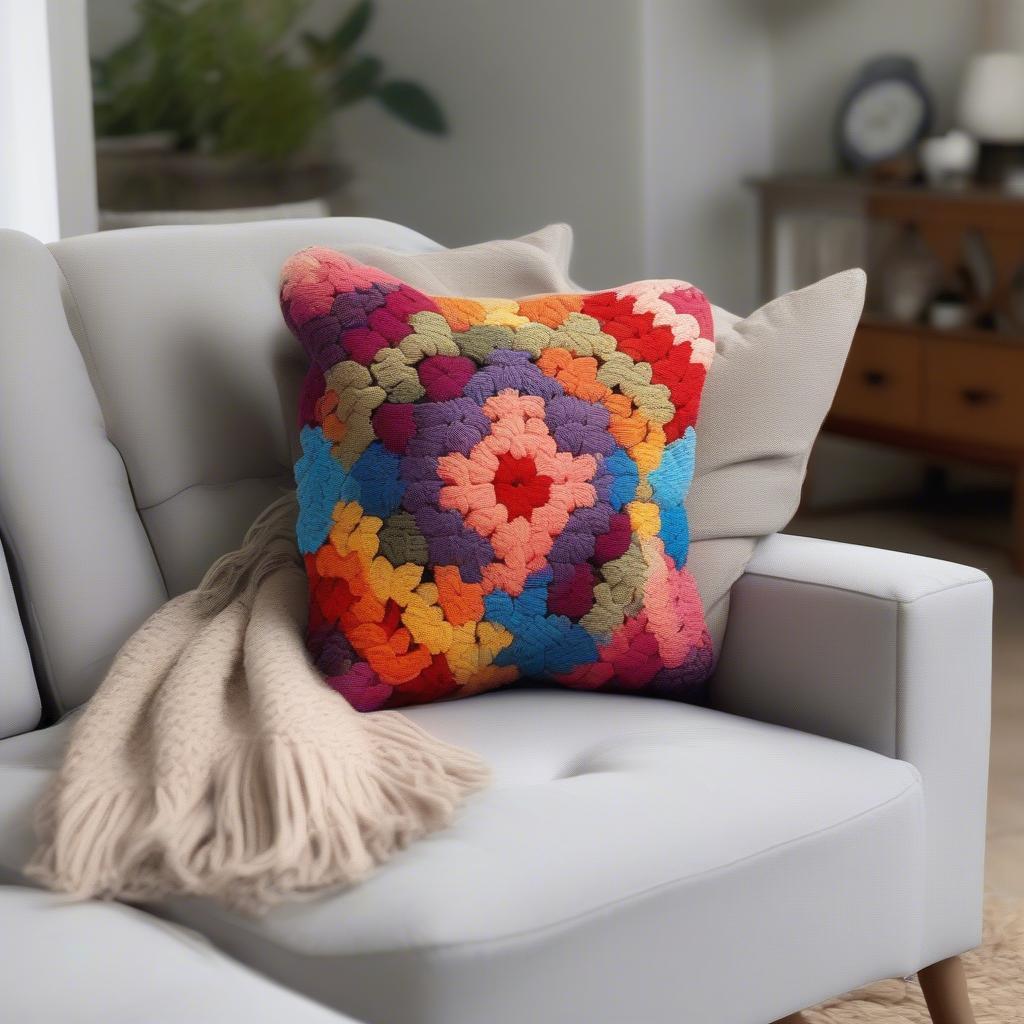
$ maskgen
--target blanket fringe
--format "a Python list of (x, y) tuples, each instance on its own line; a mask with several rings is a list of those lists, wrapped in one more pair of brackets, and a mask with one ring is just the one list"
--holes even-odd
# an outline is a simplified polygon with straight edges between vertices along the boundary
[(361, 714), (327, 687), (310, 662), (302, 638), (306, 613), (306, 577), (294, 538), (296, 495), (288, 492), (266, 509), (248, 531), (241, 548), (216, 561), (197, 590), (165, 604), (123, 647), (106, 678), (73, 729), (64, 765), (37, 806), (36, 830), (39, 844), (25, 871), (37, 881), (78, 898), (101, 897), (148, 901), (179, 894), (206, 896), (255, 915), (276, 904), (355, 883), (411, 841), (449, 824), (463, 799), (488, 781), (486, 765), (475, 755), (437, 740), (396, 710)]
[(206, 895), (247, 914), (258, 914), (283, 901), (301, 899), (355, 883), (410, 842), (449, 823), (462, 799), (488, 782), (488, 771), (479, 757), (435, 739), (397, 712), (383, 712), (365, 717), (365, 729), (376, 757), (356, 759), (294, 742), (285, 736), (263, 737), (240, 746), (219, 764), (201, 791), (146, 794), (141, 788), (53, 787), (39, 805), (37, 827), (43, 840), (25, 871), (32, 879), (77, 898), (117, 898), (143, 902), (177, 894)]

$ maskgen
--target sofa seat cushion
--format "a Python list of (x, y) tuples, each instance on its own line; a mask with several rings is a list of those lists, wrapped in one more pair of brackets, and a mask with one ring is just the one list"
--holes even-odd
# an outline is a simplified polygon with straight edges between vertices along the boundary
[(0, 975), (0, 1018), (19, 1024), (55, 1024), (74, 1021), (78, 1024), (215, 1024), (244, 1019), (249, 1024), (351, 1024), (355, 1022), (278, 986), (215, 951), (202, 936), (121, 904), (91, 901), (69, 905), (54, 895), (25, 887), (0, 887), (0, 918), (5, 935), (18, 940), (4, 944)]
[[(296, 989), (374, 1024), (522, 1024), (586, 1020), (592, 1024), (650, 1024), (687, 1019), (740, 1024), (753, 1006), (780, 1016), (806, 1005), (861, 983), (915, 969), (905, 958), (918, 944), (921, 912), (922, 802), (919, 778), (912, 766), (855, 747), (698, 707), (634, 697), (522, 689), (411, 709), (408, 714), (432, 733), (482, 753), (494, 769), (494, 784), (469, 802), (451, 829), (411, 846), (366, 883), (348, 892), (274, 910), (261, 920), (246, 919), (201, 900), (174, 900), (158, 910), (203, 932), (241, 960)], [(2, 787), (22, 794), (9, 814), (24, 815), (26, 799), (46, 773), (38, 767), (30, 785)], [(0, 859), (27, 849), (9, 836), (0, 845)], [(47, 756), (38, 743), (24, 755), (42, 766)], [(21, 820), (2, 831), (23, 831)]]

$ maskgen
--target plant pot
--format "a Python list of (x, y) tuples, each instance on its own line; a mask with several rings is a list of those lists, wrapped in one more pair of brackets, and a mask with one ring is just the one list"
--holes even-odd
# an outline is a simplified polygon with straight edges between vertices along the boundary
[(345, 170), (336, 163), (314, 155), (301, 155), (284, 162), (260, 163), (245, 159), (176, 151), (173, 147), (173, 137), (160, 133), (96, 141), (97, 173), (101, 227), (120, 227), (167, 223), (229, 222), (284, 217), (323, 216), (329, 212), (327, 199), (349, 178)]

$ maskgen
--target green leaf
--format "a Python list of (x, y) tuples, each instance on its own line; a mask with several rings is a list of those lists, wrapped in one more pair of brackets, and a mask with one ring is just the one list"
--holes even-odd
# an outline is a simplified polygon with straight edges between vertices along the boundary
[(358, 0), (331, 36), (331, 42), (335, 55), (340, 56), (349, 51), (364, 34), (374, 14), (374, 0)]
[(443, 113), (431, 94), (409, 81), (386, 81), (382, 61), (356, 50), (376, 11), (374, 0), (346, 0), (347, 13), (329, 34), (297, 33), (302, 49), (291, 47), (300, 16), (310, 0), (134, 0), (138, 16), (138, 33), (93, 64), (96, 129), (99, 134), (170, 133), (179, 149), (217, 152), (277, 161), (305, 148), (332, 106), (344, 106), (373, 96), (394, 116), (425, 132), (442, 133), (446, 128)]
[(335, 102), (339, 106), (345, 106), (363, 99), (375, 91), (379, 78), (383, 71), (383, 64), (377, 57), (363, 56), (356, 59), (336, 80), (334, 91)]
[(275, 59), (262, 66), (255, 66), (231, 78), (226, 84), (226, 113), (217, 127), (217, 151), (224, 153), (246, 154), (269, 160), (281, 160), (302, 149), (313, 133), (323, 114), (320, 95), (303, 70), (290, 65), (282, 59)]
[(404, 80), (393, 80), (382, 84), (374, 90), (374, 95), (383, 106), (396, 117), (412, 127), (427, 133), (440, 135), (447, 133), (447, 123), (443, 112), (437, 101), (424, 88), (413, 82)]
[(334, 55), (332, 43), (328, 40), (311, 32), (307, 31), (300, 34), (300, 39), (307, 52), (315, 64), (321, 67), (328, 67), (334, 63)]
[(143, 33), (139, 32), (120, 45), (100, 61), (95, 62), (103, 65), (105, 71), (110, 79), (116, 79), (130, 73), (145, 53), (145, 41)]

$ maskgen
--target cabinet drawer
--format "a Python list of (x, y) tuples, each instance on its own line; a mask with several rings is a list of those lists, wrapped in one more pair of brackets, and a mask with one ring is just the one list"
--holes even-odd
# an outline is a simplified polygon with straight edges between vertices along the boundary
[(867, 423), (907, 428), (919, 427), (921, 420), (923, 384), (923, 353), (920, 339), (912, 336), (862, 328), (856, 334), (831, 411), (834, 416)]
[(937, 341), (928, 346), (926, 353), (925, 428), (929, 433), (957, 440), (981, 442), (1004, 448), (1024, 449), (1024, 350), (982, 343)]

